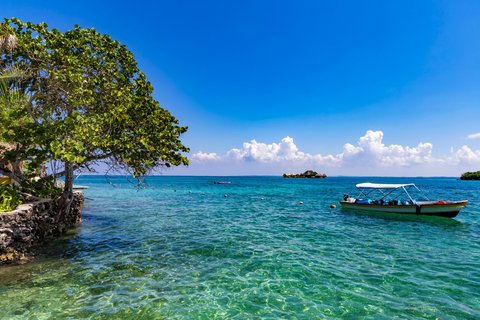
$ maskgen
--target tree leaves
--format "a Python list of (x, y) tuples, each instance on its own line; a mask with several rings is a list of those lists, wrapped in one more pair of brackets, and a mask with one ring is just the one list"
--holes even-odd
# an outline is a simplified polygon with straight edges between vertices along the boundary
[[(93, 162), (104, 160), (119, 167), (130, 168), (135, 176), (139, 176), (158, 166), (188, 165), (188, 159), (183, 155), (190, 150), (181, 143), (180, 137), (188, 128), (179, 125), (178, 121), (152, 97), (153, 87), (138, 67), (133, 55), (125, 46), (93, 29), (87, 29), (76, 26), (71, 30), (61, 32), (55, 29), (49, 30), (46, 24), (25, 23), (14, 18), (5, 20), (2, 26), (13, 31), (18, 42), (15, 50), (2, 53), (3, 60), (8, 61), (10, 66), (22, 65), (28, 68), (30, 76), (21, 85), (21, 90), (32, 99), (20, 108), (29, 118), (29, 126), (22, 126), (11, 114), (1, 115), (12, 123), (11, 128), (15, 133), (15, 139), (22, 137), (27, 142), (25, 153), (30, 156), (40, 153), (44, 160), (58, 160), (68, 163), (77, 168), (82, 168)], [(0, 132), (0, 140), (11, 137)]]

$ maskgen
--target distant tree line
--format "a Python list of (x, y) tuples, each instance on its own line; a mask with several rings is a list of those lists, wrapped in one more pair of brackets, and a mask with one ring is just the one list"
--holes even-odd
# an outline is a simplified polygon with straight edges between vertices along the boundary
[(476, 171), (478, 172), (466, 172), (461, 175), (460, 179), (463, 180), (480, 180), (480, 171)]

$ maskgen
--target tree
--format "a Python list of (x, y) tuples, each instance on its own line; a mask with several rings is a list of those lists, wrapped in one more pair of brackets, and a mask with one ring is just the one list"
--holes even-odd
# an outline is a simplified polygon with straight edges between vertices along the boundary
[(476, 171), (478, 172), (466, 172), (461, 175), (460, 179), (463, 180), (480, 180), (480, 171)]
[[(51, 174), (43, 179), (65, 176), (64, 202), (68, 203), (72, 196), (73, 170), (89, 168), (92, 164), (101, 161), (116, 169), (129, 170), (137, 178), (160, 166), (188, 165), (188, 160), (183, 153), (190, 151), (180, 142), (180, 135), (187, 131), (187, 127), (180, 126), (178, 121), (152, 97), (153, 87), (139, 69), (132, 53), (117, 41), (92, 29), (76, 27), (65, 32), (49, 28), (45, 23), (39, 24), (26, 23), (14, 18), (4, 20), (3, 26), (13, 31), (17, 41), (15, 50), (3, 51), (2, 60), (10, 66), (21, 66), (29, 71), (29, 76), (22, 80), (21, 90), (30, 96), (28, 103), (21, 109), (27, 114), (30, 121), (26, 126), (11, 118), (14, 136), (0, 133), (0, 140), (16, 144), (20, 141), (24, 143), (23, 157), (38, 165), (47, 161), (57, 161), (62, 163), (63, 171)], [(5, 168), (0, 168), (0, 172), (6, 173)]]
[[(22, 156), (23, 147), (26, 142), (18, 135), (15, 139), (11, 139), (16, 135), (15, 130), (20, 127), (25, 128), (29, 126), (30, 118), (26, 112), (26, 107), (30, 97), (20, 89), (20, 83), (22, 79), (26, 77), (26, 73), (21, 64), (13, 65), (5, 57), (4, 53), (11, 52), (16, 49), (17, 43), (17, 37), (14, 35), (12, 27), (6, 24), (0, 24), (0, 53), (3, 57), (0, 61), (0, 118), (2, 121), (0, 127), (0, 145), (0, 172), (10, 177), (16, 185), (19, 185), (19, 180), (23, 179), (22, 170), (23, 161)], [(10, 141), (13, 143), (7, 143), (4, 141)]]
[[(20, 155), (21, 151), (21, 143), (13, 144), (4, 142), (8, 140), (13, 142), (14, 139), (8, 139), (15, 134), (14, 129), (21, 125), (25, 125), (25, 120), (28, 121), (25, 112), (22, 112), (28, 100), (27, 96), (18, 90), (18, 82), (23, 76), (23, 72), (14, 68), (12, 69), (0, 69), (0, 118), (2, 121), (0, 125), (0, 137), (4, 138), (0, 140), (0, 172), (9, 175), (17, 185), (19, 180), (21, 180), (21, 169), (22, 160)], [(3, 168), (8, 168), (9, 172), (4, 172)]]

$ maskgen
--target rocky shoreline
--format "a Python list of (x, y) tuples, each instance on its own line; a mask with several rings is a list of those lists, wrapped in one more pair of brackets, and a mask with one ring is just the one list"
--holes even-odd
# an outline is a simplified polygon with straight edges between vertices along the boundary
[(325, 178), (328, 176), (324, 173), (318, 173), (312, 170), (308, 170), (303, 173), (295, 174), (290, 174), (284, 173), (283, 176), (285, 178)]
[(11, 263), (26, 260), (31, 256), (33, 248), (44, 243), (49, 239), (65, 234), (68, 230), (80, 224), (81, 222), (81, 216), (84, 200), (84, 196), (82, 192), (74, 192), (74, 196), (72, 202), (69, 212), (64, 216), (59, 216), (57, 208), (56, 200), (44, 199), (29, 203), (20, 205), (13, 211), (0, 214), (0, 264)]

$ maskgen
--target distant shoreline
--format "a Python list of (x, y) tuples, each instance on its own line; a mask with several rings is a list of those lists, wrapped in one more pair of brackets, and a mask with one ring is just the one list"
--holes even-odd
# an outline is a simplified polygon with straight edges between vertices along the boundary
[[(459, 176), (359, 176), (337, 175), (329, 175), (328, 178), (384, 178), (392, 179), (394, 178), (403, 179), (414, 178), (412, 179), (423, 178), (441, 178), (456, 179), (460, 180)], [(154, 174), (150, 175), (146, 175), (145, 177), (277, 177), (282, 178), (282, 175), (187, 175), (165, 174)], [(106, 175), (103, 174), (82, 174), (79, 178), (86, 176), (97, 176), (101, 177)], [(105, 177), (132, 177), (129, 175), (108, 175)]]

